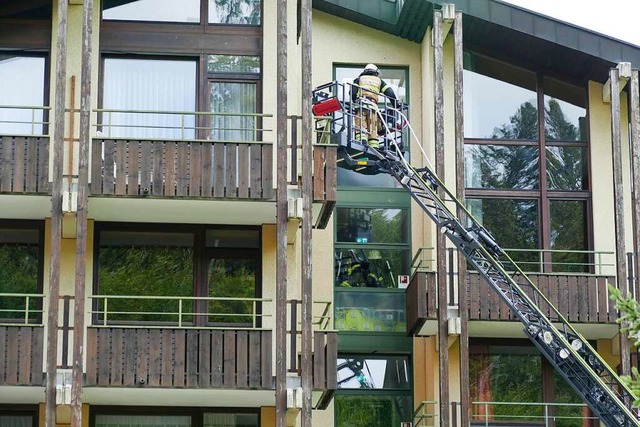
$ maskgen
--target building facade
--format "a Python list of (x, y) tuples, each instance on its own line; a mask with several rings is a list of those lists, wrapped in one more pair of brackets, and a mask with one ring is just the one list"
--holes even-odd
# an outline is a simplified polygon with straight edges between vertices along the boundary
[[(312, 426), (368, 426), (490, 424), (596, 424), (593, 413), (528, 339), (518, 318), (476, 272), (467, 272), (452, 245), (440, 246), (437, 228), (391, 175), (363, 175), (342, 166), (337, 146), (323, 143), (322, 132), (303, 140), (303, 50), (299, 36), (305, 29), (297, 2), (287, 2), (287, 103), (286, 166), (278, 162), (278, 65), (277, 2), (254, 0), (95, 0), (90, 19), (83, 15), (82, 1), (11, 0), (0, 5), (0, 424), (9, 426), (66, 425), (78, 418), (86, 426), (276, 426), (277, 385), (287, 383), (286, 425), (301, 425), (302, 305), (301, 277), (306, 266), (300, 222), (312, 222), (312, 418)], [(640, 66), (640, 48), (493, 0), (451, 1), (460, 13), (456, 19), (440, 1), (395, 0), (313, 0), (312, 25), (312, 85), (352, 82), (367, 63), (375, 63), (408, 111), (409, 162), (417, 168), (435, 164), (443, 181), (529, 276), (546, 298), (535, 301), (553, 322), (566, 317), (612, 368), (622, 373), (634, 355), (621, 337), (607, 283), (636, 294), (635, 271), (638, 234), (632, 161), (640, 149), (630, 127), (634, 104), (628, 71)], [(434, 12), (445, 11), (442, 49), (434, 42)], [(287, 219), (276, 216), (281, 186), (286, 186)], [(456, 40), (462, 56), (462, 82), (455, 79)], [(313, 174), (312, 194), (303, 194), (301, 176)], [(302, 146), (313, 142), (311, 165), (303, 164)], [(286, 281), (284, 307), (278, 285), (284, 264)], [(313, 208), (302, 215), (300, 205), (308, 195)], [(610, 70), (617, 67), (621, 77), (612, 83)], [(457, 19), (464, 38), (453, 35)], [(285, 340), (277, 339), (283, 318)], [(71, 397), (80, 389), (81, 406)], [(284, 243), (277, 224), (287, 229)], [(286, 169), (286, 183), (277, 174)]]

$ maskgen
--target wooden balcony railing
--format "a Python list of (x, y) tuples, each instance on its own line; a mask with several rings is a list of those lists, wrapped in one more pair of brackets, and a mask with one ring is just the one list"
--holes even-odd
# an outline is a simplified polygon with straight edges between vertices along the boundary
[(414, 274), (406, 291), (406, 308), (407, 330), (408, 335), (412, 335), (418, 332), (427, 320), (433, 320), (437, 318), (437, 309), (436, 305), (437, 297), (437, 293), (436, 274), (432, 272), (419, 272)]
[(0, 193), (21, 193), (50, 194), (48, 178), (49, 174), (49, 138), (42, 136), (0, 136)]
[(274, 386), (272, 374), (272, 332), (268, 330), (217, 330), (207, 329), (147, 328), (89, 327), (87, 333), (87, 369), (85, 382), (86, 386), (123, 387), (260, 389), (272, 390)]
[(314, 336), (313, 367), (313, 389), (318, 390), (337, 390), (337, 332), (333, 331), (314, 331), (313, 338)]
[(43, 370), (44, 344), (44, 328), (41, 326), (27, 326), (23, 325), (9, 326), (0, 326), (0, 385), (42, 386), (44, 379)]

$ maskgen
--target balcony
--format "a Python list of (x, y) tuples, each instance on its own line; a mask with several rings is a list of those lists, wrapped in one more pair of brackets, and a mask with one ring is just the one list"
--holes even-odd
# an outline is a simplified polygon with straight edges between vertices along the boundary
[[(611, 252), (575, 251), (536, 251), (523, 257), (522, 251), (506, 250), (512, 257), (530, 260), (518, 262), (523, 269), (528, 270), (527, 275), (536, 286), (537, 290), (525, 285), (521, 286), (527, 294), (551, 320), (558, 320), (557, 313), (551, 308), (552, 304), (563, 317), (573, 324), (589, 324), (588, 338), (609, 337), (617, 331), (616, 321), (618, 314), (608, 294), (607, 284), (615, 284), (615, 276), (608, 274), (612, 269), (612, 263), (604, 262), (614, 257)], [(407, 333), (434, 334), (437, 326), (437, 288), (434, 255), (432, 248), (422, 248), (414, 258), (412, 268), (413, 274), (407, 290)], [(467, 272), (467, 303), (469, 308), (470, 332), (488, 336), (495, 334), (513, 334), (519, 326), (517, 317), (512, 313), (506, 304), (477, 272)], [(447, 288), (449, 309), (457, 310), (457, 267), (451, 268), (455, 262), (454, 251), (450, 249), (448, 259)], [(524, 283), (519, 277), (515, 276), (517, 283)], [(552, 257), (556, 263), (544, 261)], [(553, 265), (554, 272), (540, 272), (550, 270)], [(491, 324), (473, 323), (491, 321)], [(499, 324), (494, 321), (511, 322)]]
[[(262, 126), (272, 116), (261, 114), (222, 114), (185, 112), (98, 110), (97, 136), (92, 141), (90, 192), (98, 219), (122, 219), (102, 217), (109, 204), (104, 198), (163, 200), (226, 200), (225, 209), (217, 214), (230, 217), (227, 221), (240, 221), (243, 216), (242, 211), (253, 210), (253, 223), (275, 222), (275, 211), (271, 205), (275, 200), (275, 152), (273, 131)], [(313, 180), (314, 222), (320, 226), (325, 226), (336, 199), (336, 146), (313, 145)], [(298, 139), (299, 117), (290, 118), (288, 185), (297, 187), (301, 143)], [(129, 203), (134, 210), (145, 205)], [(255, 202), (271, 202), (268, 208)]]
[(0, 307), (0, 386), (44, 386), (43, 366), (44, 354), (44, 329), (41, 321), (42, 317), (42, 305), (43, 295), (29, 294), (0, 294), (0, 298), (3, 302)]

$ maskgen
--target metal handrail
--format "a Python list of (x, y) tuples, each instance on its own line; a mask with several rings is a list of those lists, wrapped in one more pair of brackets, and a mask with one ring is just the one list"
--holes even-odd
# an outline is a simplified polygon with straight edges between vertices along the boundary
[[(0, 309), (0, 326), (42, 326), (42, 316), (43, 310), (36, 308), (30, 308), (30, 302), (40, 300), (40, 303), (45, 296), (44, 294), (18, 293), (0, 293), (0, 298), (4, 300), (8, 298), (24, 298), (24, 309), (13, 309), (9, 308), (5, 309)], [(21, 315), (14, 317), (6, 317), (1, 314), (3, 313), (16, 313)], [(31, 317), (36, 314), (35, 318)]]
[[(49, 111), (51, 108), (47, 106), (14, 105), (0, 105), (0, 111), (5, 110), (31, 110), (31, 118), (29, 121), (9, 120), (0, 120), (0, 124), (25, 125), (30, 125), (31, 129), (31, 132), (24, 135), (24, 136), (45, 136), (44, 131), (44, 127), (50, 124), (50, 122), (43, 119), (41, 120), (36, 120), (36, 112), (40, 111), (44, 114), (45, 111)], [(42, 128), (39, 134), (36, 131), (36, 126), (41, 126)], [(14, 135), (12, 132), (12, 136), (23, 136), (23, 135)]]
[[(613, 256), (614, 252), (608, 251), (570, 250), (542, 249), (521, 249), (505, 248), (504, 250), (507, 254), (516, 253), (531, 253), (538, 254), (538, 261), (526, 261), (518, 260), (517, 256), (512, 257), (524, 272), (528, 273), (561, 274), (566, 274), (589, 275), (589, 274), (602, 275), (605, 268), (614, 267), (614, 263), (604, 262), (603, 258), (606, 256)], [(412, 275), (418, 272), (430, 272), (434, 271), (435, 255), (428, 257), (424, 256), (428, 252), (434, 253), (435, 249), (431, 247), (424, 247), (419, 248), (412, 260), (410, 266)], [(594, 262), (570, 262), (544, 261), (544, 254), (579, 254), (593, 257)], [(569, 267), (575, 267), (587, 269), (593, 268), (593, 273), (565, 271)], [(544, 267), (552, 265), (558, 267), (554, 273), (544, 272)], [(538, 271), (530, 268), (531, 265), (539, 267)]]
[[(263, 298), (204, 297), (158, 296), (134, 296), (112, 295), (93, 295), (88, 298), (94, 302), (89, 312), (92, 316), (101, 316), (94, 321), (93, 327), (112, 327), (114, 320), (108, 316), (119, 315), (172, 316), (176, 316), (175, 322), (171, 322), (172, 327), (182, 328), (217, 329), (228, 329), (228, 326), (196, 326), (190, 321), (184, 319), (188, 317), (202, 317), (207, 318), (213, 316), (232, 318), (236, 317), (241, 318), (251, 317), (250, 326), (233, 327), (236, 329), (242, 329), (253, 330), (258, 329), (259, 320), (273, 315), (258, 312), (263, 303), (271, 303), (273, 299)], [(109, 311), (109, 300), (123, 300), (178, 301), (178, 311)], [(244, 302), (251, 303), (252, 307), (251, 313), (223, 313), (206, 311), (186, 310), (184, 302), (198, 302), (196, 301), (213, 302), (219, 301), (226, 302)], [(165, 327), (165, 325), (158, 325), (148, 324), (153, 321), (146, 321), (133, 324), (118, 324), (119, 327), (139, 327), (143, 322), (146, 328), (156, 328)], [(102, 301), (102, 308), (97, 307)]]
[[(484, 421), (484, 425), (488, 427), (492, 421), (511, 420), (528, 420), (532, 422), (542, 421), (546, 427), (551, 426), (551, 421), (560, 420), (578, 419), (581, 420), (588, 419), (597, 420), (596, 416), (582, 416), (558, 415), (554, 413), (556, 408), (571, 407), (587, 408), (587, 404), (579, 403), (523, 402), (490, 402), (478, 401), (471, 404), (472, 407), (484, 407), (484, 414), (475, 414), (472, 408), (471, 417), (474, 421)], [(496, 406), (510, 406), (539, 407), (543, 410), (543, 414), (526, 414), (522, 415), (510, 414), (489, 414), (489, 408)]]
[[(435, 418), (439, 415), (437, 415), (435, 406), (438, 404), (438, 401), (422, 401), (414, 412), (412, 417), (415, 423), (415, 427), (420, 427), (424, 425), (423, 422), (429, 419)], [(434, 406), (433, 412), (427, 412), (427, 406)]]
[[(274, 131), (272, 129), (264, 128), (258, 128), (258, 119), (250, 128), (223, 128), (211, 126), (197, 126), (197, 117), (229, 117), (262, 119), (263, 118), (272, 118), (273, 114), (253, 113), (219, 113), (200, 111), (179, 111), (157, 110), (140, 110), (108, 109), (101, 108), (92, 110), (100, 115), (106, 115), (106, 122), (103, 120), (96, 121), (93, 125), (97, 130), (101, 131), (106, 129), (106, 137), (112, 138), (112, 132), (113, 128), (134, 129), (171, 130), (180, 131), (180, 139), (187, 138), (186, 132), (194, 132), (194, 138), (188, 138), (193, 141), (198, 131), (210, 131), (215, 130), (232, 131), (249, 132), (254, 135), (254, 140), (228, 141), (223, 142), (264, 142), (257, 139), (257, 134)], [(141, 125), (118, 123), (113, 123), (113, 114), (147, 115), (164, 116), (179, 116), (180, 120), (180, 125), (173, 126), (164, 124), (152, 125)], [(186, 119), (191, 117), (194, 121), (194, 125), (186, 125)], [(211, 139), (205, 138), (201, 138), (197, 141), (212, 141)], [(129, 137), (116, 137), (119, 138), (131, 138)], [(217, 143), (222, 141), (215, 140)]]

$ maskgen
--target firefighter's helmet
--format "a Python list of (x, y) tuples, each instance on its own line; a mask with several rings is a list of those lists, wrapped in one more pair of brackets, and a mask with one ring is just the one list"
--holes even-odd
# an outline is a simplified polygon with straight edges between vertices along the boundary
[(364, 71), (365, 72), (368, 74), (372, 74), (377, 75), (379, 74), (379, 70), (377, 66), (374, 64), (370, 63), (365, 66)]

